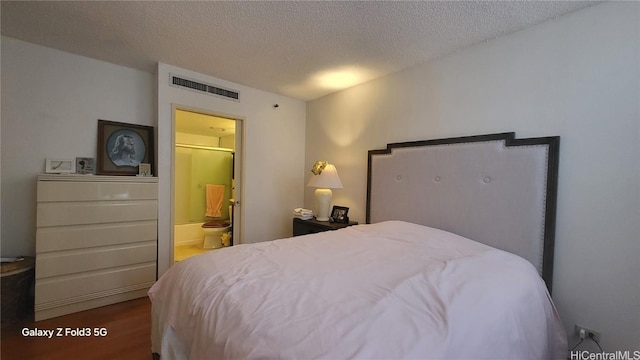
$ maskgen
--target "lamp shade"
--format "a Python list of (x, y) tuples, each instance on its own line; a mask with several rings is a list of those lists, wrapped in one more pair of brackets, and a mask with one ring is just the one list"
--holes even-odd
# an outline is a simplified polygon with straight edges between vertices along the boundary
[(320, 174), (312, 176), (307, 185), (307, 187), (312, 187), (328, 189), (338, 189), (343, 188), (342, 184), (337, 171), (333, 164), (327, 164)]

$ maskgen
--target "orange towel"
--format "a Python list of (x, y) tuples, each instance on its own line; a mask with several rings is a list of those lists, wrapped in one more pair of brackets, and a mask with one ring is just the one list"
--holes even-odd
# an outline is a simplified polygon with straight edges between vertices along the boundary
[(207, 217), (221, 217), (221, 212), (224, 195), (225, 185), (218, 185), (206, 184), (206, 207), (207, 207), (205, 215)]

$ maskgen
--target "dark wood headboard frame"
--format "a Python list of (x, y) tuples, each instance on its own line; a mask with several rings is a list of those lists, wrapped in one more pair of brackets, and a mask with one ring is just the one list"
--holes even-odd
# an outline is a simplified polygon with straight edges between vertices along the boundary
[(366, 215), (366, 223), (371, 223), (372, 158), (377, 155), (390, 155), (394, 149), (406, 148), (425, 147), (440, 145), (495, 141), (503, 141), (505, 147), (512, 147), (536, 145), (548, 145), (548, 154), (546, 182), (546, 196), (544, 214), (544, 232), (541, 276), (551, 293), (552, 284), (556, 215), (560, 136), (534, 138), (516, 139), (514, 132), (503, 133), (428, 140), (394, 143), (387, 144), (386, 149), (370, 150), (368, 154), (367, 192)]

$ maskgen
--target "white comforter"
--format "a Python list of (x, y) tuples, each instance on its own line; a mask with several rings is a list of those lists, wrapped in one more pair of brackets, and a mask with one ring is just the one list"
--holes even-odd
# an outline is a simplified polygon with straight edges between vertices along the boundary
[(567, 358), (566, 335), (543, 282), (531, 264), (521, 258), (447, 232), (404, 222), (394, 221), (368, 225), (361, 225), (330, 232), (222, 249), (188, 259), (173, 266), (149, 291), (154, 310), (153, 351), (161, 353), (163, 360), (182, 356), (194, 359), (409, 359), (555, 359)]

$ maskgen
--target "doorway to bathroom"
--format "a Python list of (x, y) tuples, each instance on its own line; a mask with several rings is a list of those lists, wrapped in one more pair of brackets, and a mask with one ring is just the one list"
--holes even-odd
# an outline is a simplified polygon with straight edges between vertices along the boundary
[(239, 213), (236, 209), (237, 201), (239, 158), (237, 158), (241, 121), (197, 111), (175, 108), (174, 116), (173, 233), (173, 261), (177, 262), (189, 257), (233, 245), (239, 228)]

